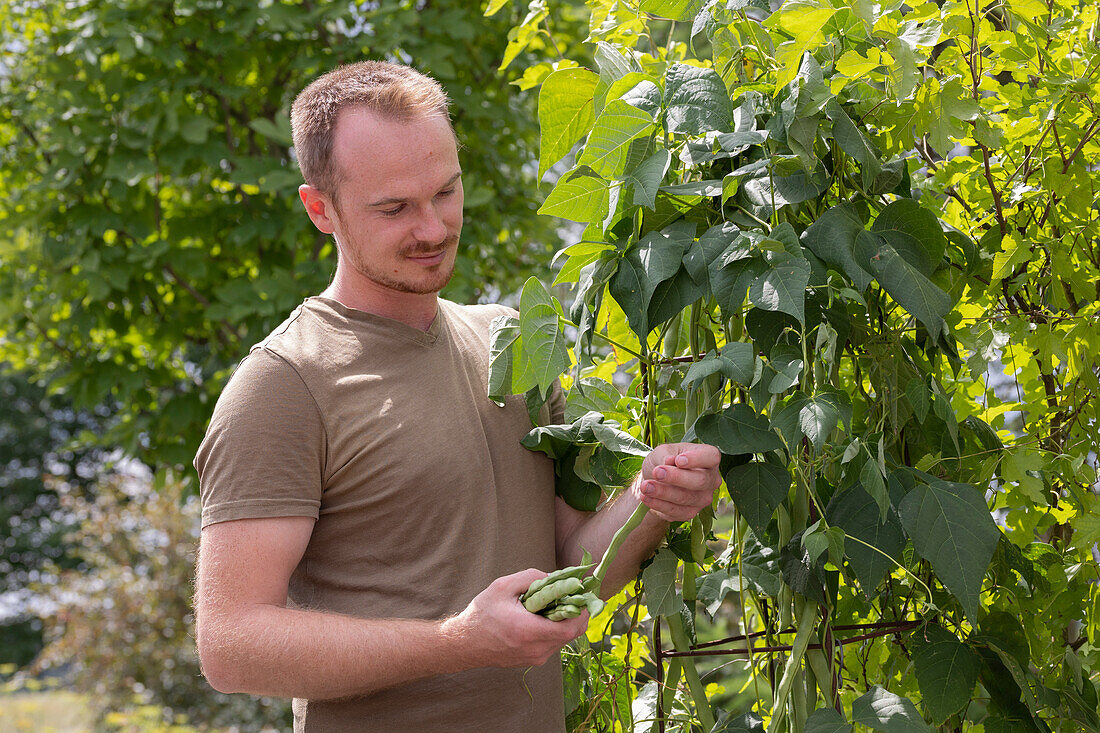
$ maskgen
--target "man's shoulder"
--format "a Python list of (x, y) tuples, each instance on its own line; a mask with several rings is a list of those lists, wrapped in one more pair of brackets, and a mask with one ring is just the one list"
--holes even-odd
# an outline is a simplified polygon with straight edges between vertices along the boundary
[(250, 354), (258, 351), (265, 350), (278, 353), (294, 349), (307, 341), (312, 340), (312, 335), (323, 328), (323, 323), (317, 319), (308, 307), (308, 300), (299, 305), (277, 326), (262, 339), (250, 347)]
[(476, 327), (487, 326), (499, 316), (518, 316), (517, 310), (498, 304), (477, 304), (467, 305), (459, 304), (440, 298), (440, 307), (446, 310), (453, 318)]
[(249, 356), (265, 353), (276, 356), (297, 371), (308, 372), (319, 368), (326, 371), (346, 357), (345, 352), (352, 351), (358, 352), (358, 342), (351, 331), (326, 304), (315, 298), (309, 298), (294, 309), (283, 322), (250, 348)]

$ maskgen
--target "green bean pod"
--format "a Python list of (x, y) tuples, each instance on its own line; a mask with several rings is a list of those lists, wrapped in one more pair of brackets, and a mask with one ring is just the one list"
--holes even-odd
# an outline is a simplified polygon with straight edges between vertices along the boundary
[(559, 581), (569, 578), (575, 578), (580, 579), (592, 569), (595, 567), (595, 563), (589, 563), (576, 566), (572, 566), (556, 570), (544, 577), (533, 582), (521, 597), (521, 601), (525, 601), (533, 595), (548, 586)]
[(586, 605), (589, 613), (590, 617), (594, 617), (602, 611), (606, 605), (604, 601), (594, 594), (590, 594)]
[(583, 585), (581, 579), (574, 577), (568, 577), (550, 584), (530, 595), (526, 600), (522, 601), (524, 606), (528, 611), (536, 613), (549, 606), (558, 599), (566, 595), (574, 594), (581, 590)]
[[(605, 604), (600, 598), (593, 593), (588, 592), (563, 596), (549, 606), (543, 609), (539, 613), (546, 616), (552, 620), (559, 620), (554, 617), (554, 612), (558, 609), (567, 606), (574, 606), (583, 609), (587, 609), (590, 616), (595, 616), (604, 608)], [(578, 614), (573, 614), (565, 618), (571, 618)]]
[(583, 612), (583, 606), (579, 607), (574, 605), (562, 605), (554, 608), (551, 612), (547, 614), (547, 618), (552, 621), (558, 621), (577, 617)]
[(589, 594), (571, 594), (562, 597), (555, 602), (557, 606), (567, 605), (586, 606), (589, 599)]

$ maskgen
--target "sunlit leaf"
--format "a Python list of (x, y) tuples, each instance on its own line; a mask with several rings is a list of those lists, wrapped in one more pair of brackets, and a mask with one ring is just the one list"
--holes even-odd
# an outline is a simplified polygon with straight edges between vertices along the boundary
[(592, 99), (599, 77), (591, 71), (579, 68), (571, 68), (554, 71), (543, 82), (539, 95), (539, 119), (541, 138), (538, 175), (540, 179), (552, 164), (564, 157), (585, 134), (591, 126), (594, 118)]
[(961, 603), (968, 619), (978, 618), (978, 603), (981, 584), (1000, 535), (979, 490), (969, 485), (932, 479), (927, 483), (920, 483), (906, 495), (899, 508), (902, 520), (917, 553), (931, 563), (936, 574)]
[(854, 722), (885, 733), (931, 733), (932, 729), (926, 724), (914, 705), (909, 699), (895, 694), (876, 684), (866, 693), (855, 700), (852, 705), (852, 718)]

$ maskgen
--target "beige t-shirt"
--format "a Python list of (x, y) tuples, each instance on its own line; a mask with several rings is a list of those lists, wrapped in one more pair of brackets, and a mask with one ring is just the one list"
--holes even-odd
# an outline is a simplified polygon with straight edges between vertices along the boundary
[[(306, 516), (317, 518), (308, 547), (289, 584), (289, 601), (293, 606), (365, 617), (437, 619), (460, 611), (495, 578), (531, 567), (555, 568), (553, 463), (542, 454), (525, 450), (519, 442), (532, 426), (522, 396), (510, 397), (502, 409), (487, 398), (489, 321), (508, 310), (498, 306), (459, 306), (441, 299), (437, 317), (428, 332), (316, 297), (308, 299), (241, 363), (220, 398), (195, 462), (200, 478), (203, 525), (243, 518)], [(514, 731), (558, 733), (564, 729), (560, 663), (555, 659), (536, 669), (482, 669), (436, 677), (362, 697), (338, 701), (295, 700), (295, 731)]]

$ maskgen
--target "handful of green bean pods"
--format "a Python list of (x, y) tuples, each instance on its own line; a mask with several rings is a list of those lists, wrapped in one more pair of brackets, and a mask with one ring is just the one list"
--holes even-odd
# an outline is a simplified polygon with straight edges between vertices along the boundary
[(605, 604), (596, 594), (599, 583), (595, 576), (583, 577), (596, 566), (595, 563), (585, 562), (583, 564), (556, 570), (545, 577), (533, 582), (520, 599), (526, 609), (555, 621), (577, 617), (586, 607), (591, 616), (598, 614)]
[[(581, 565), (559, 569), (532, 583), (520, 599), (526, 609), (555, 621), (577, 617), (586, 607), (591, 617), (597, 615), (605, 605), (598, 595), (605, 575), (611, 562), (628, 536), (641, 522), (648, 509), (646, 505), (640, 503), (625, 523), (613, 536), (599, 564), (592, 563), (590, 554), (585, 550)], [(594, 568), (592, 575), (583, 577)]]

